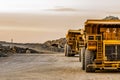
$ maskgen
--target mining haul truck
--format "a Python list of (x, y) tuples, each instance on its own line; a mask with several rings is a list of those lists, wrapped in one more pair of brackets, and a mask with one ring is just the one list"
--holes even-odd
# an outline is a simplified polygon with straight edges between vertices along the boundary
[(81, 29), (77, 30), (68, 30), (68, 32), (66, 36), (66, 41), (65, 48), (64, 52), (65, 50), (65, 56), (74, 56), (74, 55), (79, 53), (80, 52), (80, 48), (83, 47), (84, 43), (83, 37), (84, 33), (85, 32)]
[(97, 70), (111, 69), (109, 70), (115, 69), (120, 70), (120, 20), (87, 20), (85, 23), (85, 47), (83, 47), (81, 51), (81, 55), (82, 69), (86, 71), (87, 72), (94, 72)]

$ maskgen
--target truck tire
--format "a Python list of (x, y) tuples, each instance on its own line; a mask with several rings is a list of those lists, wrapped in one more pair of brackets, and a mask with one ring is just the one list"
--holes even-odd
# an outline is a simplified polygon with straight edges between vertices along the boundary
[(85, 70), (85, 47), (81, 49), (81, 56), (79, 56), (79, 61), (81, 59), (82, 66), (82, 70)]
[(66, 56), (70, 57), (71, 55), (71, 49), (69, 45), (65, 46), (67, 47), (67, 51)]
[(64, 49), (65, 56), (67, 56), (67, 44), (65, 44)]
[(82, 56), (84, 52), (85, 54), (85, 48), (81, 48), (81, 49), (79, 53), (79, 60), (81, 63), (82, 60)]
[(79, 62), (81, 62), (81, 50), (79, 53)]
[(71, 47), (67, 44), (66, 43), (65, 55), (66, 56), (70, 57), (75, 55), (76, 54), (72, 53)]
[(92, 67), (88, 67), (89, 64), (92, 64), (94, 56), (93, 52), (86, 49), (85, 54), (85, 68), (86, 72), (95, 72), (95, 69)]

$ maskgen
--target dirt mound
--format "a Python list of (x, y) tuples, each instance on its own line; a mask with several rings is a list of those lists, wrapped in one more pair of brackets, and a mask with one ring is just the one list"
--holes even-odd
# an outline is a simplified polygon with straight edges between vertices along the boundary
[[(0, 55), (1, 57), (11, 55), (9, 54), (18, 53), (42, 53), (40, 52), (45, 51), (60, 52), (64, 52), (64, 46), (66, 42), (66, 39), (65, 38), (61, 38), (56, 40), (53, 40), (49, 41), (51, 40), (44, 42), (46, 43), (41, 44), (29, 43), (30, 44), (26, 43), (27, 44), (19, 43), (12, 43), (12, 44), (8, 42), (0, 42)], [(15, 46), (11, 48), (10, 49), (10, 45)]]
[(7, 57), (8, 55), (9, 54), (13, 52), (11, 50), (10, 47), (6, 46), (2, 46), (0, 43), (0, 57)]
[(64, 46), (66, 42), (66, 39), (65, 38), (61, 38), (56, 40), (53, 40), (49, 41), (51, 40), (47, 41), (41, 45), (43, 49), (44, 49), (56, 52), (64, 52)]
[(2, 44), (0, 44), (0, 57), (6, 57), (14, 53), (40, 53), (38, 51), (31, 49), (27, 48), (23, 48), (14, 46), (14, 48), (10, 48), (10, 46), (2, 46)]
[(38, 51), (31, 49), (27, 48), (23, 48), (17, 47), (15, 45), (14, 50), (15, 48), (15, 53), (40, 53)]

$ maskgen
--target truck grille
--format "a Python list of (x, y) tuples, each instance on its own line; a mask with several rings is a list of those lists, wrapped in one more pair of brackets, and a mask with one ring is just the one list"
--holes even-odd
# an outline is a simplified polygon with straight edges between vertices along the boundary
[(105, 56), (106, 56), (108, 61), (120, 61), (120, 45), (105, 45)]

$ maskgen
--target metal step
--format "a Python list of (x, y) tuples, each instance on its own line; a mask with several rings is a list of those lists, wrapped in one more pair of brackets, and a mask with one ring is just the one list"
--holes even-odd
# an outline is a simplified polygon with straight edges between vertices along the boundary
[(102, 47), (102, 41), (98, 41), (97, 46), (97, 59), (102, 59), (103, 57), (102, 50), (103, 52)]

